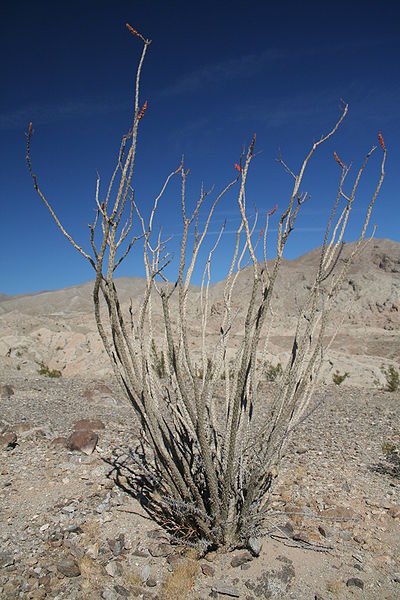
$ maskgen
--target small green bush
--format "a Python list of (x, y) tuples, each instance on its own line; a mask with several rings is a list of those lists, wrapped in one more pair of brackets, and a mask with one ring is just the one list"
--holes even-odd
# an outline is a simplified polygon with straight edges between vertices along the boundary
[(399, 450), (396, 444), (392, 442), (387, 441), (382, 444), (382, 451), (385, 455), (389, 457), (398, 453)]
[(275, 366), (271, 363), (267, 361), (265, 361), (264, 366), (264, 370), (267, 381), (272, 382), (276, 381), (282, 374), (283, 371), (281, 363), (279, 363)]
[(390, 392), (394, 392), (398, 390), (399, 386), (399, 373), (393, 365), (389, 365), (386, 369), (383, 363), (381, 367), (381, 372), (385, 375), (386, 379), (386, 384), (385, 389)]
[(58, 378), (62, 376), (62, 374), (60, 370), (56, 369), (50, 370), (48, 366), (44, 363), (42, 362), (38, 371), (39, 374), (45, 376), (52, 378)]
[(350, 377), (350, 373), (346, 372), (342, 375), (340, 374), (338, 370), (336, 370), (332, 377), (333, 382), (337, 385), (339, 385), (348, 377)]

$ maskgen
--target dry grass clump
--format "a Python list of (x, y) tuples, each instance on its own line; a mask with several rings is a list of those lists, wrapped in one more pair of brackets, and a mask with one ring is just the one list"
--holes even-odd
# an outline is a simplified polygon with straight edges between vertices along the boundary
[(99, 563), (85, 556), (79, 561), (79, 565), (81, 572), (82, 584), (82, 598), (85, 600), (90, 600), (98, 595), (100, 597), (106, 583), (106, 577), (104, 569)]
[(170, 573), (164, 583), (162, 589), (161, 597), (165, 600), (183, 600), (187, 598), (192, 591), (198, 571), (198, 563), (192, 559), (188, 559), (177, 565), (173, 572)]

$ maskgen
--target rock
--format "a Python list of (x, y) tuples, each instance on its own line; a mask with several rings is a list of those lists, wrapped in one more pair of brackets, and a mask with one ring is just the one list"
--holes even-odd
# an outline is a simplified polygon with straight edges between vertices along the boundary
[(130, 595), (130, 594), (129, 590), (128, 590), (122, 586), (117, 584), (115, 584), (114, 587), (117, 593), (124, 597), (129, 597)]
[(395, 573), (393, 578), (394, 582), (399, 583), (400, 583), (400, 571), (399, 573)]
[(76, 431), (81, 430), (86, 430), (90, 431), (101, 430), (105, 429), (105, 425), (104, 424), (101, 420), (97, 419), (82, 419), (78, 421), (74, 425), (73, 429)]
[(254, 537), (250, 537), (248, 541), (248, 547), (253, 556), (257, 557), (260, 555), (262, 548), (262, 543), (259, 539)]
[(150, 576), (151, 572), (150, 566), (147, 563), (143, 568), (141, 572), (141, 579), (143, 583), (146, 583)]
[(0, 552), (0, 568), (4, 568), (10, 566), (14, 564), (14, 559), (11, 553), (9, 552)]
[(332, 529), (329, 527), (325, 525), (319, 525), (318, 528), (319, 533), (325, 538), (329, 538), (332, 537), (333, 533)]
[(112, 577), (117, 577), (122, 575), (122, 568), (121, 564), (117, 561), (111, 561), (106, 565), (105, 569), (108, 575)]
[(0, 448), (5, 449), (10, 449), (14, 448), (17, 444), (17, 435), (13, 432), (6, 432), (1, 435), (0, 436)]
[(80, 546), (74, 543), (70, 543), (68, 546), (70, 552), (74, 558), (81, 559), (85, 554), (85, 550)]
[(160, 543), (157, 547), (153, 548), (149, 548), (149, 551), (152, 557), (166, 557), (174, 552), (173, 551), (173, 550), (169, 544), (165, 543)]
[(395, 518), (399, 518), (400, 516), (400, 505), (395, 505), (391, 507), (388, 512), (391, 517)]
[(201, 565), (201, 569), (203, 574), (208, 577), (213, 577), (215, 573), (215, 568), (210, 565), (206, 563), (205, 563)]
[(157, 584), (157, 580), (153, 577), (151, 576), (147, 579), (146, 584), (149, 587), (155, 587)]
[(1, 384), (0, 387), (0, 398), (3, 399), (9, 399), (15, 392), (13, 386), (12, 386), (8, 384)]
[(96, 542), (88, 547), (86, 553), (86, 555), (90, 558), (95, 560), (98, 556), (99, 552), (99, 546), (98, 542)]
[(146, 550), (142, 550), (138, 548), (137, 547), (134, 551), (133, 549), (132, 555), (136, 556), (137, 557), (146, 558), (149, 556), (149, 552)]
[(105, 600), (119, 600), (118, 597), (118, 593), (115, 591), (111, 589), (108, 588), (102, 592), (102, 596), (101, 597)]
[(285, 525), (283, 527), (279, 527), (279, 532), (288, 537), (291, 538), (293, 537), (294, 531), (293, 526), (290, 521), (287, 521)]
[(363, 590), (364, 588), (364, 583), (361, 579), (353, 577), (354, 578), (349, 578), (346, 583), (346, 586), (349, 587), (357, 587)]
[(253, 556), (252, 555), (249, 551), (246, 551), (234, 557), (231, 561), (231, 566), (235, 568), (241, 566), (246, 563), (252, 560)]
[(98, 439), (97, 434), (91, 431), (81, 430), (75, 432), (71, 434), (67, 441), (67, 447), (71, 450), (80, 451), (88, 455), (92, 454), (97, 445)]
[(80, 576), (81, 572), (78, 564), (74, 559), (67, 558), (60, 561), (57, 565), (57, 571), (67, 577), (75, 577)]
[(239, 598), (240, 594), (238, 590), (232, 586), (227, 585), (222, 582), (216, 582), (212, 587), (212, 591), (218, 594)]
[(124, 550), (125, 541), (123, 533), (120, 533), (117, 539), (110, 539), (108, 540), (108, 544), (114, 556), (119, 556)]

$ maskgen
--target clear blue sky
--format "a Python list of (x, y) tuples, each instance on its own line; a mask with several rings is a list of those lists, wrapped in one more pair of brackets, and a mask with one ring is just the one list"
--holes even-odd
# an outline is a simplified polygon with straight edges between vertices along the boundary
[[(279, 146), (290, 168), (297, 170), (311, 143), (330, 128), (338, 117), (341, 97), (351, 105), (347, 119), (336, 136), (312, 161), (303, 189), (312, 195), (288, 247), (287, 258), (301, 254), (320, 244), (323, 224), (335, 193), (338, 168), (332, 157), (334, 148), (346, 163), (354, 161), (354, 172), (382, 130), (388, 150), (387, 175), (372, 221), (378, 225), (377, 236), (400, 240), (399, 195), (400, 136), (400, 65), (399, 3), (337, 2), (240, 2), (92, 1), (48, 2), (40, 1), (7, 3), (2, 10), (0, 44), (2, 92), (0, 98), (1, 292), (11, 294), (57, 288), (81, 283), (93, 277), (90, 268), (61, 235), (35, 193), (25, 164), (25, 132), (32, 119), (35, 131), (32, 144), (32, 162), (40, 184), (63, 222), (77, 240), (88, 248), (87, 224), (93, 217), (96, 170), (106, 185), (122, 136), (130, 127), (134, 77), (141, 46), (125, 29), (126, 20), (152, 41), (144, 68), (141, 100), (148, 99), (149, 106), (140, 130), (135, 185), (137, 202), (147, 209), (166, 175), (178, 165), (183, 152), (190, 171), (188, 202), (195, 202), (201, 180), (219, 189), (232, 178), (242, 148), (256, 131), (259, 156), (252, 164), (248, 192), (248, 205), (256, 204), (262, 214), (277, 203), (282, 210), (289, 196), (291, 179), (275, 161)], [(212, 273), (216, 279), (223, 277), (233, 230), (238, 221), (234, 196), (229, 196), (218, 211), (214, 232), (226, 216), (228, 228)], [(378, 177), (378, 151), (360, 188), (347, 240), (357, 237), (363, 212)], [(175, 180), (157, 216), (166, 233), (178, 234), (179, 179)], [(126, 261), (119, 275), (142, 275), (139, 251)]]

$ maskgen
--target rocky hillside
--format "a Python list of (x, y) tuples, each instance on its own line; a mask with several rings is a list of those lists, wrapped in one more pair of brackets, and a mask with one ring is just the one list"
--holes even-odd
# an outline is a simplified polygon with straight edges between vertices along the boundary
[[(334, 371), (349, 372), (352, 385), (373, 386), (376, 381), (384, 382), (380, 366), (391, 364), (398, 368), (400, 357), (400, 243), (385, 239), (375, 239), (368, 244), (349, 272), (334, 311), (333, 325), (344, 322), (326, 360), (322, 374), (326, 381), (331, 381)], [(99, 376), (109, 373), (109, 366), (99, 339), (93, 317), (91, 296), (92, 286), (90, 282), (83, 285), (55, 291), (23, 296), (10, 297), (0, 295), (0, 358), (7, 361), (9, 369), (32, 373), (37, 372), (37, 365), (42, 362), (66, 376), (89, 371)], [(296, 323), (297, 307), (306, 293), (318, 263), (318, 249), (292, 261), (284, 261), (275, 290), (274, 320), (272, 326), (268, 358), (273, 364), (286, 361), (291, 344), (291, 334)], [(242, 331), (240, 317), (244, 312), (251, 282), (251, 269), (247, 268), (238, 276), (234, 303), (239, 315), (232, 339), (233, 346), (239, 340)], [(211, 345), (219, 330), (219, 316), (222, 310), (222, 295), (224, 282), (219, 282), (210, 289), (210, 320), (207, 332)], [(131, 298), (134, 306), (140, 301), (144, 286), (143, 280), (135, 278), (119, 278), (117, 284), (123, 308), (126, 312)], [(189, 310), (195, 342), (199, 311), (199, 289), (193, 288), (190, 295)], [(159, 308), (155, 305), (156, 330), (162, 338), (162, 322)], [(347, 244), (339, 260), (339, 267), (352, 250), (353, 244)]]

